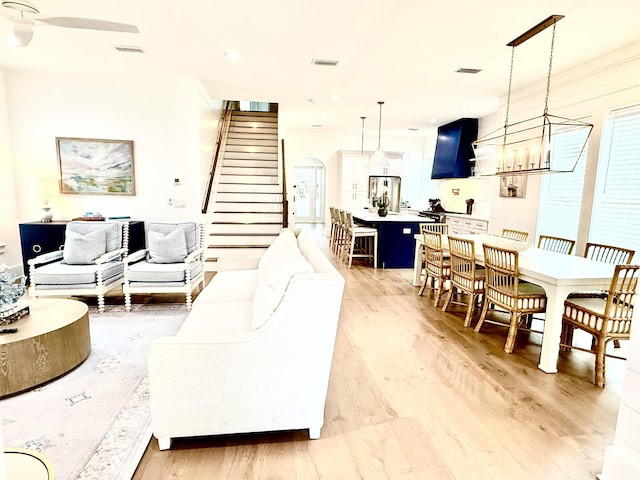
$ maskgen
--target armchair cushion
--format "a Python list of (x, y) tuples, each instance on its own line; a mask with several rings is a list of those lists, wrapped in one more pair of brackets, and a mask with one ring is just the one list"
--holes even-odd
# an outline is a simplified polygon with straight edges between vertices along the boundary
[(110, 252), (122, 248), (123, 244), (122, 227), (120, 223), (116, 222), (75, 221), (67, 223), (65, 236), (69, 234), (69, 232), (74, 232), (81, 235), (100, 230), (104, 232), (106, 239), (106, 245), (105, 252)]
[[(97, 265), (71, 265), (60, 262), (57, 262), (42, 266), (36, 269), (33, 281), (39, 287), (56, 288), (53, 286), (58, 285), (62, 288), (68, 288), (72, 286), (79, 289), (81, 285), (87, 285), (95, 287), (97, 280)], [(124, 268), (122, 262), (108, 262), (101, 266), (103, 269), (103, 280), (104, 284), (108, 284), (122, 277)]]
[[(176, 282), (184, 283), (186, 279), (185, 276), (185, 264), (181, 263), (155, 263), (144, 261), (128, 266), (128, 282), (143, 282), (151, 284), (157, 283)], [(191, 270), (191, 278), (195, 278), (202, 270), (202, 266), (201, 262), (193, 262), (190, 264)]]
[(185, 233), (183, 229), (179, 228), (165, 234), (157, 231), (149, 231), (149, 255), (148, 262), (153, 263), (166, 264), (183, 262), (187, 254), (187, 249)]
[(66, 231), (64, 248), (63, 253), (63, 262), (70, 265), (86, 265), (91, 264), (100, 256), (106, 252), (106, 234), (104, 229), (99, 229), (82, 234), (71, 230)]

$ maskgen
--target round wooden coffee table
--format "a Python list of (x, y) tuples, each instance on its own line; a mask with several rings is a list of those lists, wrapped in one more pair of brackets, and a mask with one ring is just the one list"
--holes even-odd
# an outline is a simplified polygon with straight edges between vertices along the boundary
[(26, 302), (29, 306), (30, 313), (10, 325), (1, 328), (17, 328), (19, 332), (0, 335), (0, 398), (9, 395), (29, 389), (62, 375), (83, 362), (89, 355), (91, 348), (88, 308), (83, 302), (65, 299), (33, 299)]

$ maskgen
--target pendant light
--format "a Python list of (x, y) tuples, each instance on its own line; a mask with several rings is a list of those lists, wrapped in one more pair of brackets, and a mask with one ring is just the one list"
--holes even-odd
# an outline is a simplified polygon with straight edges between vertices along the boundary
[[(593, 128), (592, 124), (577, 120), (548, 114), (548, 104), (556, 25), (563, 15), (552, 15), (506, 45), (512, 47), (509, 84), (506, 102), (505, 122), (503, 127), (479, 139), (472, 144), (477, 162), (482, 175), (492, 175), (505, 176), (525, 174), (553, 172), (569, 172), (573, 171), (587, 144), (588, 138)], [(509, 117), (515, 48), (550, 26), (554, 27), (551, 42), (543, 115), (510, 124)], [(577, 155), (561, 154), (553, 155), (554, 140), (560, 134), (570, 134), (578, 138), (581, 143), (576, 149)], [(482, 172), (485, 168), (484, 162), (489, 159), (495, 160), (488, 171)]]
[(382, 167), (388, 167), (389, 165), (384, 152), (381, 148), (381, 125), (382, 109), (383, 101), (378, 101), (379, 107), (379, 123), (378, 142), (378, 146), (371, 159), (369, 166)]
[(364, 156), (364, 139), (365, 125), (365, 121), (366, 117), (362, 116), (363, 117), (360, 117), (362, 121), (361, 134), (361, 145), (360, 160), (364, 162), (365, 157)]

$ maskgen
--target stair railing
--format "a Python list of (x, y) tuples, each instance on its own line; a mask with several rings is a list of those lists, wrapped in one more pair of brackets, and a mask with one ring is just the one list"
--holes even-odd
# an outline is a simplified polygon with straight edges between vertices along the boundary
[(202, 213), (206, 214), (208, 210), (213, 184), (215, 172), (222, 147), (226, 142), (226, 138), (228, 134), (232, 109), (232, 102), (228, 101), (224, 101), (218, 125), (217, 139), (214, 153), (213, 153), (211, 165), (208, 176), (207, 184), (202, 205)]
[(282, 183), (283, 205), (283, 227), (286, 228), (288, 227), (288, 209), (287, 188), (285, 162), (285, 143), (284, 139), (281, 139), (281, 147), (282, 179)]

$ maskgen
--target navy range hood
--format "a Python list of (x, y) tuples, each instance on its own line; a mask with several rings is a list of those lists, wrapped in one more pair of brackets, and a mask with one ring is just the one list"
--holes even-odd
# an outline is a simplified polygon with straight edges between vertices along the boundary
[(433, 179), (466, 178), (470, 176), (471, 172), (471, 161), (474, 157), (472, 142), (477, 141), (478, 127), (478, 118), (462, 118), (453, 122), (443, 125), (438, 128), (438, 132), (431, 178)]

